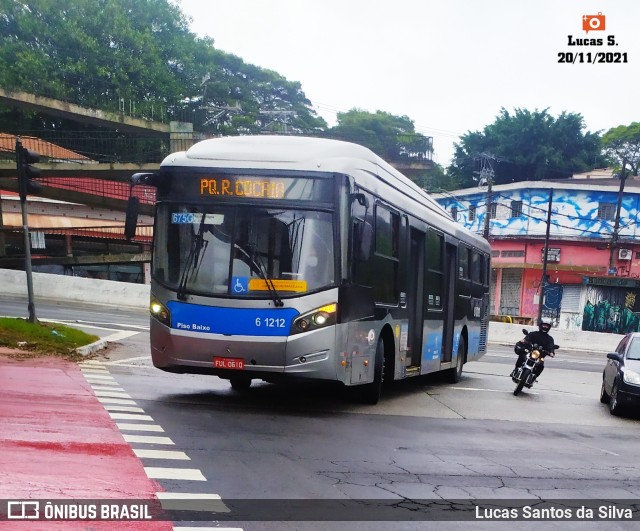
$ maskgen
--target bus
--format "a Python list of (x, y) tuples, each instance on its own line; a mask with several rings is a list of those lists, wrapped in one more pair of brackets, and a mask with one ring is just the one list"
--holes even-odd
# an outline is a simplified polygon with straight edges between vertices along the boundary
[[(133, 175), (131, 183), (156, 186), (156, 200), (151, 270), (150, 332), (151, 354), (154, 366), (167, 372), (210, 374), (229, 380), (233, 390), (248, 389), (253, 379), (275, 382), (291, 378), (340, 382), (346, 386), (359, 386), (357, 393), (365, 403), (377, 404), (384, 383), (444, 370), (452, 383), (460, 380), (464, 363), (480, 358), (486, 351), (489, 314), (490, 247), (487, 241), (456, 223), (446, 211), (422, 189), (367, 148), (357, 144), (329, 139), (291, 136), (237, 136), (202, 140), (185, 151), (166, 156), (158, 172)], [(135, 232), (135, 206), (128, 211), (127, 230)]]

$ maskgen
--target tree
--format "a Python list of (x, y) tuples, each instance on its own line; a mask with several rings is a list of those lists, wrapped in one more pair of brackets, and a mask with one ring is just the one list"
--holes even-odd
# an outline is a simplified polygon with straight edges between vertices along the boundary
[(483, 131), (469, 132), (461, 137), (461, 142), (456, 144), (453, 160), (448, 172), (452, 179), (459, 181), (464, 186), (474, 186), (474, 176), (479, 168), (479, 156), (484, 153), (492, 154), (496, 160), (494, 167), (496, 183), (531, 180), (566, 178), (575, 173), (606, 165), (606, 160), (601, 153), (601, 141), (598, 133), (583, 132), (584, 120), (580, 114), (562, 112), (556, 119), (545, 110), (532, 112), (525, 109), (516, 109), (512, 115), (503, 107), (494, 123), (485, 127)]
[(605, 154), (624, 172), (628, 166), (632, 176), (638, 176), (640, 161), (640, 122), (635, 122), (627, 126), (620, 125), (607, 131), (602, 139)]
[[(177, 6), (167, 0), (75, 0), (69, 4), (52, 0), (25, 1), (0, 0), (0, 86), (103, 110), (122, 111), (150, 119), (166, 121), (170, 119), (193, 122), (196, 129), (215, 134), (235, 132), (262, 132), (269, 122), (276, 131), (278, 122), (260, 112), (267, 110), (289, 111), (288, 118), (293, 130), (298, 131), (327, 127), (325, 121), (318, 117), (297, 82), (290, 82), (274, 72), (246, 64), (239, 58), (215, 49), (213, 39), (198, 37), (189, 31), (189, 21)], [(31, 129), (71, 127), (67, 122), (44, 115), (31, 113), (20, 118), (20, 124)], [(219, 123), (203, 108), (211, 104), (240, 110)], [(8, 108), (0, 118), (0, 127), (16, 123), (16, 112)]]
[(355, 108), (349, 111), (337, 114), (337, 125), (327, 131), (327, 136), (357, 143), (369, 148), (380, 157), (388, 161), (397, 161), (405, 159), (420, 159), (431, 160), (432, 150), (432, 139), (416, 132), (413, 121), (407, 116), (396, 116), (379, 110), (373, 113)]

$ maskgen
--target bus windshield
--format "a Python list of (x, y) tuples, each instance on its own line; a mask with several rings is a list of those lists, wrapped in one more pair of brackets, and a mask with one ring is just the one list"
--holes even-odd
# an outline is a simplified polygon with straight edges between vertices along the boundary
[(318, 211), (247, 206), (238, 207), (221, 205), (199, 206), (170, 203), (158, 204), (154, 242), (153, 274), (156, 280), (184, 297), (186, 293), (207, 296), (223, 296), (247, 298), (271, 298), (327, 288), (335, 285), (335, 269), (332, 214)]

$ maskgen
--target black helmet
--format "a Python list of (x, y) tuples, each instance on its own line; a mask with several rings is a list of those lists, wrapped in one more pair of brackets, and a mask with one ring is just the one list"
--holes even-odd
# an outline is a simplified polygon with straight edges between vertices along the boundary
[(540, 331), (546, 333), (548, 333), (552, 326), (552, 322), (550, 318), (545, 317), (540, 320), (540, 321), (538, 326)]

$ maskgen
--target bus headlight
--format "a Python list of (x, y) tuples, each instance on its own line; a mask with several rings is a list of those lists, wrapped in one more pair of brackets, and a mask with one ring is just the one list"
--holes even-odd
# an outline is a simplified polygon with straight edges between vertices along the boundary
[(292, 323), (291, 331), (291, 335), (316, 329), (328, 326), (336, 323), (337, 309), (337, 303), (332, 303), (313, 310), (297, 317)]
[(152, 297), (149, 306), (150, 314), (159, 321), (167, 326), (170, 326), (170, 313), (168, 309), (154, 297)]

